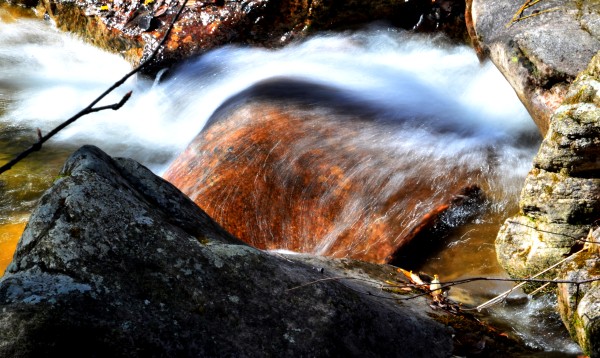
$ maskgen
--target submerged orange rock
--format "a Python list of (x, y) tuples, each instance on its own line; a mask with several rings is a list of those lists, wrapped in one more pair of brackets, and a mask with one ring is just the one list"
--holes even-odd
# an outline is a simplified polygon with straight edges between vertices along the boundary
[(436, 225), (441, 216), (475, 198), (480, 198), (481, 192), (475, 184), (476, 171), (468, 169), (458, 161), (454, 164), (438, 160), (436, 153), (421, 152), (397, 139), (395, 124), (378, 123), (357, 113), (353, 115), (302, 104), (278, 104), (257, 101), (227, 107), (217, 112), (206, 127), (168, 169), (164, 177), (178, 187), (227, 230), (253, 246), (264, 249), (285, 249), (338, 257), (348, 257), (382, 263), (392, 260), (396, 252), (421, 232)]

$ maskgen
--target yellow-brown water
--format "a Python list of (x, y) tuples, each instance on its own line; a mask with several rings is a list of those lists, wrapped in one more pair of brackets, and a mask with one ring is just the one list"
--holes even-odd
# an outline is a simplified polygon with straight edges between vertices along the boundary
[(0, 272), (3, 273), (12, 260), (13, 254), (16, 248), (17, 243), (25, 227), (26, 223), (22, 222), (23, 223), (18, 223), (0, 224)]

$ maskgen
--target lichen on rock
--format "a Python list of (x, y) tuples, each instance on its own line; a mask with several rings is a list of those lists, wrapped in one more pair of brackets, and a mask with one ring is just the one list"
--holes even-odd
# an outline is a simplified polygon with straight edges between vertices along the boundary
[(581, 74), (570, 89), (564, 104), (555, 113), (549, 130), (533, 163), (534, 167), (527, 176), (521, 195), (519, 216), (506, 221), (499, 233), (496, 243), (499, 261), (508, 272), (517, 277), (529, 276), (558, 261), (562, 255), (568, 254), (574, 246), (582, 244), (576, 240), (585, 237), (591, 225), (600, 215), (600, 167), (596, 167), (596, 152), (600, 146), (596, 143), (600, 129), (598, 107), (593, 103), (592, 92), (581, 96), (582, 89), (600, 86), (599, 78), (593, 76), (598, 67), (598, 56), (590, 64), (589, 69)]
[[(600, 283), (594, 280), (600, 279), (600, 262), (598, 258), (600, 247), (599, 243), (587, 243), (585, 248), (571, 257), (569, 261), (562, 267), (558, 276), (560, 280), (573, 282), (573, 283), (558, 283), (558, 296), (559, 302), (558, 309), (562, 319), (574, 340), (578, 342), (584, 351), (591, 356), (598, 356), (600, 352)], [(600, 230), (596, 229), (587, 237), (588, 241), (597, 241), (600, 234)], [(589, 281), (580, 285), (575, 282)]]
[[(568, 257), (564, 265), (549, 272), (544, 278), (572, 281), (600, 278), (597, 245), (585, 241), (598, 241), (599, 234), (598, 230), (589, 235), (591, 228), (600, 216), (600, 115), (598, 91), (600, 87), (600, 54), (594, 57), (586, 71), (581, 72), (570, 87), (562, 106), (553, 115), (549, 130), (533, 163), (533, 168), (526, 179), (521, 195), (519, 215), (506, 221), (500, 230), (496, 242), (497, 255), (500, 262), (510, 275), (521, 278), (531, 276)], [(558, 286), (559, 310), (566, 326), (585, 351), (593, 355), (600, 355), (600, 294), (597, 282), (584, 284), (573, 284), (563, 283)]]

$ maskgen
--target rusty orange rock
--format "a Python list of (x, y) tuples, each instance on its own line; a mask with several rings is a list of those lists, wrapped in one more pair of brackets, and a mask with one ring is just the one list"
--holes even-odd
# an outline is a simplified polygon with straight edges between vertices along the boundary
[(450, 176), (434, 159), (405, 152), (394, 143), (393, 127), (367, 119), (351, 118), (325, 110), (290, 104), (274, 105), (258, 101), (221, 111), (176, 160), (163, 176), (178, 187), (227, 230), (252, 245), (264, 249), (285, 249), (338, 257), (350, 257), (379, 263), (388, 262), (400, 248), (424, 230), (433, 226), (440, 215), (460, 205), (462, 198), (481, 192), (472, 185), (476, 174), (456, 165)]

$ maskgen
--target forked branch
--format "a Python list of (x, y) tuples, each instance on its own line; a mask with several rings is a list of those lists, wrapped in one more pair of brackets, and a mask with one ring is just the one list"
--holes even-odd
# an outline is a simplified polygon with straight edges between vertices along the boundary
[(166, 42), (175, 23), (179, 18), (185, 7), (185, 1), (181, 6), (169, 25), (162, 39), (158, 44), (149, 57), (120, 79), (94, 100), (86, 107), (73, 116), (63, 122), (45, 135), (42, 135), (41, 131), (37, 128), (38, 140), (25, 150), (16, 156), (16, 157), (0, 167), (0, 175), (8, 170), (31, 154), (40, 150), (43, 144), (54, 136), (63, 129), (85, 115), (92, 113), (110, 109), (114, 110), (118, 110), (128, 101), (132, 94), (130, 90), (119, 102), (114, 104), (96, 107), (95, 106), (110, 93), (123, 84), (131, 77), (137, 73), (153, 61), (160, 50)]

